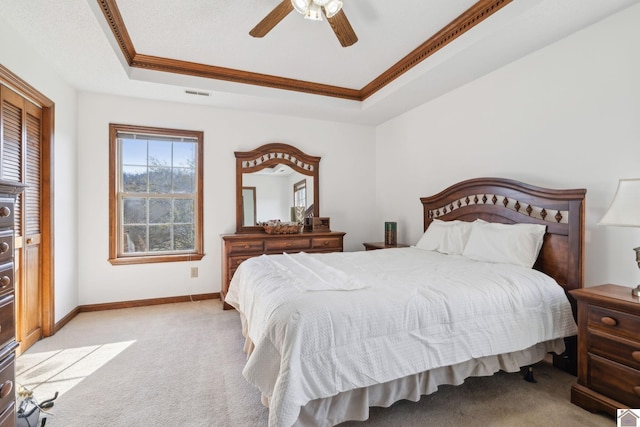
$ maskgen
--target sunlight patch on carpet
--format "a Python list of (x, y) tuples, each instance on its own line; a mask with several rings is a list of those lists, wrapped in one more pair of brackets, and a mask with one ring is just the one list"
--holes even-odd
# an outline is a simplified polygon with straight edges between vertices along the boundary
[(61, 395), (68, 391), (87, 377), (95, 372), (135, 342), (135, 340), (91, 346), (79, 347), (46, 352), (23, 354), (16, 359), (16, 380), (19, 390), (21, 386), (33, 392), (37, 401), (43, 401), (52, 397), (56, 391)]

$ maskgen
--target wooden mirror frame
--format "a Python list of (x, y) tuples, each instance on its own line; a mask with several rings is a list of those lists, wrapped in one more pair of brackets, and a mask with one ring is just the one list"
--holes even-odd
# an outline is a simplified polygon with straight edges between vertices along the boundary
[(236, 159), (236, 233), (248, 233), (265, 232), (262, 226), (244, 226), (243, 221), (243, 197), (242, 193), (243, 183), (243, 174), (255, 172), (279, 164), (287, 165), (301, 174), (313, 177), (313, 216), (319, 217), (319, 164), (321, 157), (311, 156), (292, 146), (282, 143), (271, 143), (259, 147), (251, 151), (242, 152), (238, 151), (234, 152)]

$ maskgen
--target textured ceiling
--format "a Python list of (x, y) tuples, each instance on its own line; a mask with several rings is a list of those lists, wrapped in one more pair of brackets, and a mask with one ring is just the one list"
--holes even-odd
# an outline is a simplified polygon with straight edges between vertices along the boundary
[[(29, 44), (51, 63), (58, 73), (74, 87), (84, 90), (216, 106), (321, 118), (367, 124), (377, 124), (470, 81), (633, 4), (640, 0), (515, 0), (439, 50), (362, 102), (275, 88), (133, 67), (127, 61), (98, 0), (15, 1), (0, 0), (0, 22), (10, 26)], [(387, 70), (474, 4), (474, 0), (395, 0), (344, 0), (344, 11), (360, 40), (348, 49), (341, 47), (327, 22), (309, 22), (293, 11), (263, 38), (252, 38), (248, 33), (280, 0), (221, 1), (217, 0), (115, 0), (125, 29), (137, 54), (231, 69), (237, 71), (360, 90)], [(187, 95), (184, 90), (206, 93), (211, 96)]]

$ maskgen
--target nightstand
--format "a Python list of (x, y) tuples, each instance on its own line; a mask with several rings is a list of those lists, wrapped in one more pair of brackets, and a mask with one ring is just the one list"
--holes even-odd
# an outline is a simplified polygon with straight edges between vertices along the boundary
[(365, 250), (369, 251), (370, 250), (384, 249), (391, 248), (396, 248), (409, 247), (410, 245), (403, 244), (399, 243), (395, 245), (387, 245), (383, 242), (366, 242), (364, 243), (363, 243)]
[(616, 416), (616, 409), (627, 408), (640, 408), (640, 298), (631, 295), (631, 288), (608, 284), (594, 287), (574, 290), (569, 292), (578, 301), (578, 381), (571, 388), (571, 402), (591, 412), (601, 411)]

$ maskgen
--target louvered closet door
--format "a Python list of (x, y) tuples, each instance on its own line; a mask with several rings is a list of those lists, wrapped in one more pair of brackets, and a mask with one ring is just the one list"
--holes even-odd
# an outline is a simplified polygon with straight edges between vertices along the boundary
[(2, 179), (24, 183), (29, 186), (18, 197), (15, 211), (16, 223), (15, 233), (16, 237), (15, 271), (16, 291), (16, 336), (20, 346), (19, 352), (23, 352), (42, 337), (40, 249), (41, 235), (41, 125), (42, 109), (5, 87), (0, 87), (0, 96), (2, 100), (2, 145), (0, 171)]

